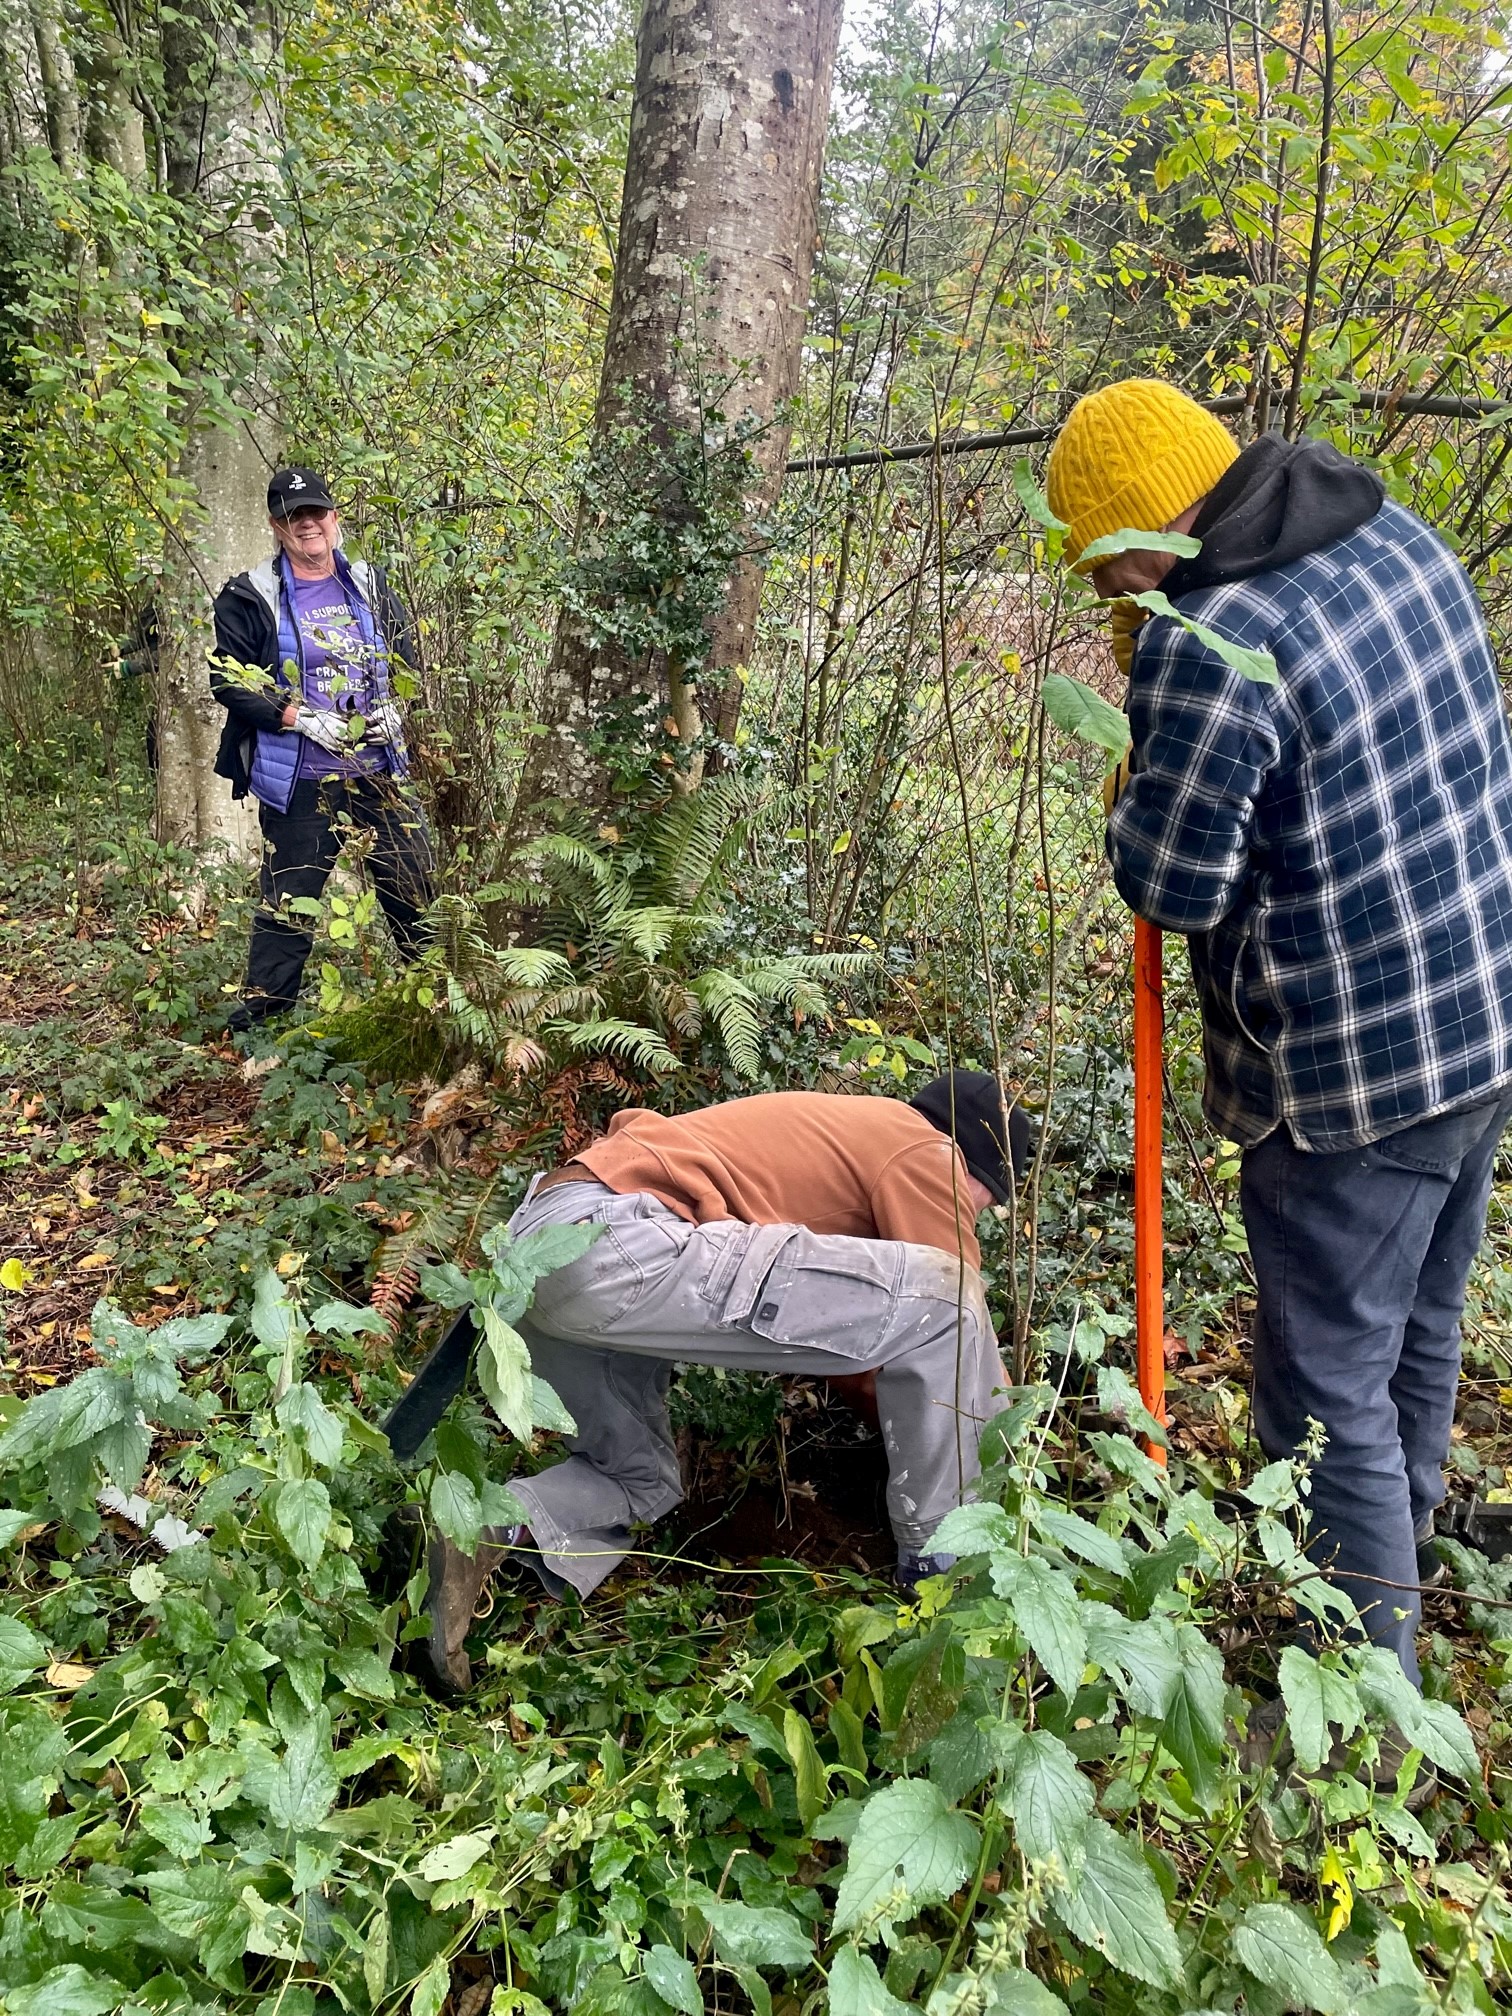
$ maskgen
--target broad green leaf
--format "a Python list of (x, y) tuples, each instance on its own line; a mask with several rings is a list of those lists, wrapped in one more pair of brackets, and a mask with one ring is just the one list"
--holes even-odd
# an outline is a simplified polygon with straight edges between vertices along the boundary
[(1273, 685), (1279, 684), (1279, 675), (1274, 658), (1271, 653), (1235, 644), (1207, 626), (1185, 615), (1159, 590), (1149, 590), (1128, 598), (1151, 613), (1169, 618), (1185, 629), (1232, 670), (1255, 683)]
[(1059, 672), (1045, 675), (1042, 687), (1042, 700), (1049, 719), (1064, 732), (1102, 748), (1115, 758), (1121, 756), (1130, 745), (1130, 728), (1127, 716), (1082, 681)]
[[(999, 1757), (991, 1733), (992, 1723), (988, 1721), (975, 1697), (970, 1696), (927, 1748), (928, 1774), (951, 1803), (958, 1803), (969, 1797), (991, 1773)], [(835, 1708), (844, 1706), (843, 1701), (830, 1706), (831, 1729), (835, 1727)]]
[(534, 1428), (569, 1435), (576, 1434), (576, 1422), (550, 1384), (533, 1373), (531, 1379), (531, 1414)]
[(1294, 2005), (1329, 2016), (1345, 2007), (1349, 1999), (1343, 1975), (1310, 1919), (1286, 1904), (1261, 1902), (1249, 1905), (1233, 1933), (1233, 1949), (1241, 1964), (1265, 1986), (1278, 1992)]
[(441, 1532), (464, 1554), (471, 1557), (476, 1553), (483, 1522), (481, 1502), (478, 1493), (470, 1479), (458, 1471), (440, 1471), (433, 1480), (429, 1496), (429, 1509)]
[(1135, 1384), (1120, 1366), (1105, 1363), (1098, 1368), (1097, 1379), (1098, 1404), (1101, 1411), (1119, 1420), (1131, 1431), (1159, 1447), (1168, 1447), (1167, 1431), (1150, 1411)]
[(1431, 1764), (1473, 1786), (1479, 1783), (1481, 1775), (1480, 1765), (1472, 1735), (1462, 1716), (1447, 1701), (1419, 1697), (1411, 1713), (1399, 1719), (1399, 1726), (1409, 1745), (1422, 1751)]
[(34, 1672), (47, 1663), (48, 1651), (44, 1641), (19, 1619), (0, 1612), (0, 1689), (9, 1691)]
[(850, 1944), (839, 1949), (830, 1964), (828, 1983), (828, 2016), (905, 2016), (913, 2005), (900, 2002), (886, 1987), (872, 1958)]
[(806, 1718), (791, 1706), (784, 1713), (784, 1741), (795, 1772), (797, 1803), (802, 1830), (807, 1834), (824, 1809), (828, 1798), (828, 1782), (827, 1773), (818, 1753), (811, 1728)]
[(339, 1462), (342, 1443), (342, 1430), (339, 1421), (326, 1407), (315, 1388), (305, 1381), (290, 1387), (277, 1403), (274, 1412), (281, 1426), (287, 1431), (302, 1430), (311, 1460), (328, 1469)]
[(935, 1737), (955, 1713), (965, 1688), (965, 1660), (963, 1651), (949, 1624), (941, 1619), (925, 1638), (907, 1641), (892, 1653), (882, 1670), (880, 1711), (884, 1728), (899, 1756), (910, 1756)]
[(1001, 1506), (990, 1503), (972, 1503), (955, 1508), (946, 1515), (930, 1541), (930, 1551), (966, 1556), (1010, 1551), (1012, 1547), (1012, 1530), (1006, 1513)]
[(1043, 529), (1053, 533), (1065, 534), (1070, 527), (1055, 515), (1034, 477), (1028, 458), (1019, 458), (1012, 468), (1012, 481), (1015, 492), (1028, 517)]
[(247, 1322), (259, 1343), (270, 1350), (285, 1350), (296, 1337), (300, 1327), (298, 1313), (288, 1296), (284, 1280), (271, 1268), (264, 1268), (257, 1277), (254, 1287), (253, 1305)]
[(457, 1835), (431, 1848), (420, 1861), (418, 1872), (423, 1881), (434, 1883), (454, 1880), (465, 1874), (489, 1852), (494, 1836), (494, 1829), (489, 1828)]
[(1084, 1843), (1084, 1858), (1072, 1888), (1055, 1896), (1054, 1909), (1072, 1935), (1102, 1952), (1116, 1967), (1155, 1988), (1173, 1989), (1180, 1983), (1182, 1968), (1180, 1953), (1159, 1887), (1137, 1846), (1116, 1833), (1105, 1821), (1095, 1818), (1088, 1823)]
[(684, 1901), (702, 1915), (712, 1930), (715, 1952), (725, 1964), (780, 1968), (801, 1973), (813, 1962), (813, 1936), (792, 1914), (777, 1907), (753, 1907), (732, 1899), (722, 1899), (704, 1885), (689, 1884)]
[(100, 1883), (85, 1883), (66, 1878), (53, 1884), (43, 1907), (44, 1930), (76, 1950), (108, 1951), (122, 1945), (134, 1945), (155, 1928), (151, 1909), (140, 1899)]
[(335, 1653), (331, 1661), (332, 1669), (346, 1690), (369, 1699), (390, 1700), (394, 1698), (395, 1686), (393, 1675), (385, 1659), (376, 1651), (355, 1648)]
[(1319, 1772), (1333, 1745), (1329, 1724), (1338, 1723), (1341, 1737), (1347, 1740), (1360, 1727), (1361, 1715), (1357, 1688), (1350, 1678), (1321, 1664), (1299, 1645), (1284, 1647), (1279, 1664), (1281, 1690), (1285, 1702), (1287, 1728), (1297, 1762), (1305, 1773)]
[(324, 1483), (316, 1479), (302, 1479), (285, 1482), (279, 1486), (274, 1506), (275, 1521), (292, 1552), (309, 1570), (317, 1566), (323, 1554), (332, 1516), (329, 1495)]
[(386, 1901), (381, 1899), (369, 1923), (362, 1949), (362, 1971), (370, 2002), (376, 2007), (383, 1999), (388, 1977), (391, 1942), (391, 1929)]
[(1184, 558), (1193, 557), (1201, 551), (1202, 541), (1190, 535), (1125, 527), (1090, 542), (1077, 558), (1078, 572), (1099, 561), (1134, 551), (1149, 551), (1169, 554)]
[(1204, 1808), (1210, 1810), (1218, 1790), (1220, 1761), (1224, 1747), (1226, 1686), (1221, 1656), (1193, 1624), (1183, 1621), (1177, 1628), (1180, 1679), (1161, 1729), (1161, 1742), (1180, 1761), (1195, 1797)]
[(1093, 1800), (1093, 1788), (1062, 1741), (1047, 1731), (1037, 1731), (1023, 1735), (1010, 1751), (999, 1798), (1013, 1822), (1019, 1847), (1030, 1860), (1045, 1861), (1058, 1854), (1062, 1867), (1069, 1871), (1078, 1865)]
[(119, 2007), (123, 1993), (121, 1984), (111, 1977), (93, 1975), (77, 1964), (71, 1963), (52, 1969), (37, 1982), (27, 1986), (10, 1985), (3, 1990), (7, 2016), (103, 2016)]
[(915, 1916), (918, 1911), (951, 1895), (969, 1875), (977, 1851), (978, 1831), (974, 1821), (949, 1807), (938, 1787), (926, 1780), (905, 1780), (885, 1787), (867, 1800), (851, 1843), (836, 1905), (835, 1931), (846, 1931), (868, 1920), (888, 1900), (884, 1917), (895, 1923)]
[(415, 1987), (410, 2006), (410, 2016), (438, 2016), (449, 1995), (451, 1983), (450, 1967), (444, 1956), (438, 1954), (428, 1965)]
[(240, 1993), (240, 1964), (252, 1915), (242, 1900), (243, 1876), (212, 1863), (186, 1869), (150, 1872), (145, 1878), (154, 1911), (164, 1928), (196, 1945), (202, 1965), (217, 1984)]
[(897, 1634), (899, 1628), (897, 1607), (885, 1612), (872, 1606), (851, 1605), (840, 1613), (835, 1633), (836, 1648), (841, 1664), (847, 1668), (854, 1665), (862, 1650), (880, 1643)]
[(212, 1839), (213, 1831), (210, 1821), (181, 1799), (147, 1795), (138, 1809), (138, 1821), (143, 1829), (177, 1859), (184, 1862), (197, 1862)]
[(0, 1510), (0, 1547), (8, 1546), (26, 1527), (39, 1523), (36, 1513), (11, 1509)]
[(1038, 1531), (1063, 1550), (1120, 1578), (1126, 1571), (1126, 1563), (1122, 1544), (1115, 1538), (1079, 1515), (1046, 1504), (1038, 1507), (1035, 1513), (1035, 1525)]
[(1180, 1683), (1180, 1662), (1171, 1625), (1166, 1619), (1127, 1619), (1108, 1605), (1088, 1603), (1082, 1609), (1087, 1622), (1089, 1656), (1118, 1682), (1126, 1700), (1137, 1713), (1164, 1719)]
[(469, 1307), (475, 1299), (473, 1285), (466, 1274), (453, 1262), (446, 1262), (435, 1266), (424, 1264), (418, 1269), (420, 1290), (427, 1300), (439, 1307), (454, 1311)]
[(993, 1978), (991, 1986), (992, 1998), (988, 2005), (987, 2016), (1067, 2016), (1067, 2004), (1041, 1981), (1022, 1967), (1011, 1967)]
[(336, 1798), (338, 1780), (332, 1749), (332, 1733), (329, 1713), (320, 1709), (292, 1737), (268, 1787), (267, 1808), (272, 1824), (296, 1832), (307, 1832), (325, 1818)]
[(1071, 1578), (1038, 1557), (999, 1556), (994, 1560), (992, 1572), (995, 1589), (1010, 1603), (1014, 1623), (1047, 1673), (1068, 1697), (1074, 1696), (1087, 1661), (1086, 1631), (1080, 1613), (1080, 1602)]
[(477, 1354), (477, 1371), (483, 1389), (498, 1418), (518, 1441), (529, 1444), (533, 1431), (533, 1397), (528, 1347), (518, 1332), (489, 1305), (478, 1305), (483, 1331)]
[(370, 1306), (349, 1305), (343, 1302), (329, 1301), (316, 1309), (309, 1318), (310, 1328), (320, 1335), (337, 1335), (349, 1338), (363, 1333), (381, 1336), (388, 1335), (388, 1324), (382, 1315)]
[(695, 1971), (687, 1959), (665, 1944), (656, 1944), (651, 1947), (644, 1960), (644, 1977), (662, 2001), (687, 2016), (703, 2016), (704, 2002)]

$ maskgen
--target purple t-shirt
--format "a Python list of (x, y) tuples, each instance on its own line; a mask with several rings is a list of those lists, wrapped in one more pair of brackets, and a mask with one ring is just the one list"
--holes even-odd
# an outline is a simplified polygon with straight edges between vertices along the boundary
[[(363, 641), (362, 631), (341, 579), (334, 574), (317, 582), (292, 577), (294, 606), (304, 646), (303, 693), (307, 705), (368, 716), (380, 697), (374, 654)], [(299, 779), (382, 774), (390, 769), (388, 746), (356, 746), (351, 754), (334, 755), (301, 736)]]

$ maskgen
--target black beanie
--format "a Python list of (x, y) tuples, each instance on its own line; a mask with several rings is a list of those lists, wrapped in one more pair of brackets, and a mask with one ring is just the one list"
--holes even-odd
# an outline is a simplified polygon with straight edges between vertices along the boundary
[(1010, 1201), (1013, 1182), (1028, 1160), (1029, 1130), (1027, 1119), (1017, 1105), (1009, 1110), (1007, 1153), (1003, 1141), (1003, 1103), (995, 1078), (984, 1072), (958, 1070), (941, 1075), (924, 1087), (908, 1104), (941, 1132), (955, 1139), (970, 1174), (986, 1186), (1000, 1205)]

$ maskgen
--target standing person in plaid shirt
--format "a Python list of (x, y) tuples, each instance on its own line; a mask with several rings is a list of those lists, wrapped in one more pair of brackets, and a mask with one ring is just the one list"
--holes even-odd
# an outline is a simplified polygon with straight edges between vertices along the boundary
[(1293, 1455), (1315, 1418), (1328, 1437), (1311, 1479), (1311, 1545), (1417, 1685), (1418, 1584), (1440, 1573), (1430, 1540), (1457, 1395), (1460, 1321), (1470, 1269), (1483, 1235), (1498, 1143), (1512, 1111), (1512, 736), (1482, 611), (1462, 565), (1426, 525), (1386, 497), (1379, 479), (1321, 442), (1262, 436), (1241, 454), (1220, 424), (1173, 387), (1135, 379), (1082, 398), (1051, 451), (1047, 495), (1069, 528), (1072, 564), (1093, 540), (1123, 528), (1190, 532), (1203, 543), (1193, 559), (1135, 549), (1089, 569), (1099, 594), (1116, 599), (1159, 586), (1184, 615), (1275, 659), (1277, 685), (1245, 679), (1178, 623), (1115, 603), (1114, 625), (1129, 676), (1131, 747), (1111, 795), (1107, 845), (1118, 890), (1141, 917), (1187, 936), (1202, 1006), (1209, 1120), (1244, 1148), (1240, 1199), (1257, 1275), (1254, 1420), (1269, 1458)]

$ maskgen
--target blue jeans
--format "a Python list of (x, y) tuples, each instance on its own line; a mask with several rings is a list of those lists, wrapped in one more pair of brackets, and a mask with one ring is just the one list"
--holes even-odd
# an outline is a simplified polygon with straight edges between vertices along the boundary
[(1309, 1416), (1323, 1423), (1328, 1442), (1312, 1474), (1310, 1552), (1352, 1597), (1371, 1636), (1396, 1652), (1410, 1680), (1421, 1685), (1414, 1640), (1422, 1605), (1413, 1589), (1384, 1586), (1417, 1583), (1416, 1541), (1441, 1503), (1460, 1364), (1460, 1323), (1469, 1273), (1483, 1236), (1498, 1142), (1512, 1112), (1512, 1094), (1471, 1109), (1423, 1121), (1364, 1148), (1330, 1154), (1302, 1152), (1281, 1128), (1243, 1157), (1241, 1204), (1259, 1285), (1253, 1349), (1255, 1430), (1269, 1459), (1289, 1458), (1303, 1441)]

